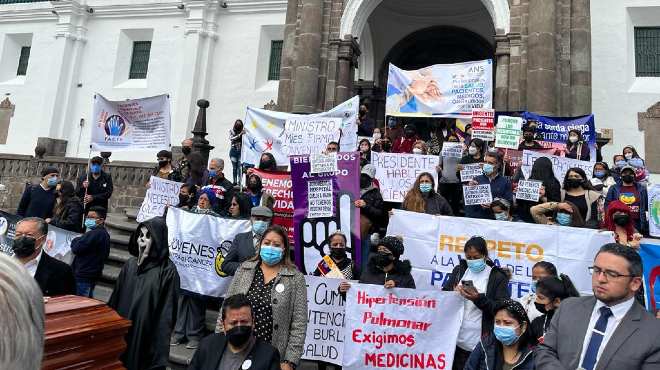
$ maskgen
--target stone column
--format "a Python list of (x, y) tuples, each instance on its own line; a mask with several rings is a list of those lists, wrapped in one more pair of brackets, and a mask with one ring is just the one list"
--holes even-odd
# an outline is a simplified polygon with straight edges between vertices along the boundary
[(278, 96), (277, 106), (280, 111), (289, 112), (292, 108), (292, 100), (294, 76), (295, 51), (296, 45), (296, 25), (298, 13), (298, 0), (288, 0), (284, 32), (283, 50), (282, 50)]
[(357, 58), (360, 54), (359, 47), (357, 43), (351, 35), (346, 35), (339, 45), (338, 61), (337, 84), (335, 91), (336, 99), (336, 105), (349, 99), (352, 95), (355, 68), (357, 64)]
[(648, 170), (652, 173), (660, 173), (660, 145), (658, 145), (658, 139), (660, 136), (660, 100), (657, 103), (647, 109), (647, 111), (638, 113), (638, 129), (644, 132), (644, 143), (645, 153), (642, 155), (645, 159)]
[(504, 111), (508, 110), (509, 75), (510, 51), (508, 39), (506, 35), (495, 35), (496, 49), (495, 53), (496, 61), (495, 89), (494, 94), (494, 108), (499, 111)]
[(530, 0), (529, 4), (528, 41), (527, 94), (527, 110), (542, 114), (551, 115), (555, 114), (557, 110), (557, 70), (555, 38), (556, 22), (556, 12), (557, 2), (545, 0)]
[(318, 91), (318, 82), (320, 59), (320, 53), (322, 22), (323, 4), (323, 0), (302, 0), (302, 5), (300, 23), (299, 27), (300, 31), (297, 48), (297, 56), (295, 74), (292, 111), (296, 113), (303, 113), (307, 114), (316, 112), (316, 107)]
[(523, 68), (522, 64), (521, 47), (522, 49), (521, 40), (521, 35), (518, 33), (508, 34), (510, 55), (509, 60), (509, 72), (508, 76), (509, 80), (508, 85), (508, 99), (507, 103), (508, 109), (514, 111), (523, 109), (521, 90), (521, 80), (526, 79), (526, 72)]
[(590, 0), (572, 0), (571, 5), (570, 55), (571, 62), (570, 75), (570, 112), (571, 116), (577, 116), (591, 113), (591, 48), (590, 13)]

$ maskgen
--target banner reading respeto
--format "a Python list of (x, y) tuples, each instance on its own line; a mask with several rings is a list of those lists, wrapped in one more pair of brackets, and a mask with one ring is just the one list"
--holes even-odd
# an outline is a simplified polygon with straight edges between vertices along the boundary
[(371, 152), (371, 162), (377, 170), (375, 176), (379, 183), (382, 196), (384, 201), (395, 202), (402, 202), (418, 176), (422, 173), (427, 172), (431, 174), (436, 185), (438, 181), (437, 167), (440, 159), (438, 156), (395, 153), (384, 153)]
[(263, 190), (272, 195), (275, 201), (273, 208), (273, 216), (272, 223), (287, 228), (290, 242), (294, 242), (293, 231), (293, 196), (291, 176), (289, 172), (275, 172), (253, 169), (252, 173), (260, 177), (262, 181)]
[(230, 219), (204, 214), (199, 214), (177, 208), (171, 207), (167, 214), (169, 257), (176, 267), (180, 278), (180, 286), (184, 290), (207, 296), (220, 297), (225, 293), (231, 281), (231, 277), (226, 277), (225, 273), (221, 271), (221, 266), (235, 236), (240, 233), (251, 231), (250, 220)]
[(463, 315), (463, 300), (457, 293), (429, 290), (396, 288), (386, 289), (381, 285), (353, 284), (347, 294), (346, 312), (351, 312), (346, 318), (343, 368), (349, 370), (359, 370), (390, 368), (395, 369), (450, 369), (453, 362), (456, 342)]
[[(337, 153), (338, 172), (334, 173), (325, 173), (311, 174), (311, 168), (309, 156), (292, 156), (290, 160), (292, 181), (293, 185), (295, 260), (298, 267), (304, 274), (312, 274), (321, 258), (330, 252), (327, 238), (330, 234), (339, 229), (347, 236), (347, 251), (351, 256), (358, 267), (361, 263), (360, 242), (360, 209), (354, 206), (354, 201), (360, 199), (359, 176), (359, 156), (357, 152)], [(319, 191), (310, 192), (309, 188)], [(324, 214), (331, 214), (331, 216), (320, 216)]]
[(118, 101), (111, 101), (96, 93), (94, 100), (93, 113), (94, 121), (91, 127), (91, 141), (92, 149), (98, 151), (154, 150), (170, 150), (170, 130), (171, 124), (169, 95), (162, 95), (151, 97)]
[(473, 109), (492, 108), (492, 60), (478, 61), (454, 64), (441, 64), (429, 66), (418, 70), (403, 70), (390, 63), (389, 67), (386, 104), (386, 115), (395, 116), (432, 116), (456, 118), (471, 117)]
[(394, 210), (394, 214), (390, 219), (387, 235), (401, 235), (404, 239), (405, 251), (402, 257), (411, 261), (416, 284), (419, 289), (440, 288), (463, 256), (464, 243), (471, 237), (477, 235), (486, 239), (489, 250), (489, 257), (499, 266), (509, 268), (512, 273), (511, 286), (512, 297), (517, 298), (529, 292), (533, 265), (542, 260), (553, 263), (560, 271), (569, 275), (580, 292), (586, 294), (591, 294), (591, 277), (588, 272), (588, 267), (592, 265), (596, 253), (601, 246), (615, 241), (611, 232), (551, 225), (541, 225), (524, 223), (430, 215), (399, 210)]

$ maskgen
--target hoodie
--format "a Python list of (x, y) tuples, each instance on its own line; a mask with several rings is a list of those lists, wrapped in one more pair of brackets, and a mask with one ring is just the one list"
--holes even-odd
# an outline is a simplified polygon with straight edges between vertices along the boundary
[(388, 280), (393, 280), (395, 283), (395, 287), (400, 288), (410, 288), (414, 289), (416, 288), (414, 280), (411, 274), (411, 265), (408, 260), (402, 261), (397, 259), (394, 263), (394, 269), (386, 273), (374, 263), (374, 257), (377, 255), (373, 253), (368, 263), (366, 270), (362, 273), (359, 282), (361, 283), (377, 285), (383, 285)]

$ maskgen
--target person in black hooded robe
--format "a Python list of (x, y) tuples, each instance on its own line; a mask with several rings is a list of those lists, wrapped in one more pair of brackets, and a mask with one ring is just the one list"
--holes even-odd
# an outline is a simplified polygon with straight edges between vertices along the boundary
[(176, 288), (180, 282), (175, 266), (170, 260), (168, 254), (167, 227), (164, 218), (156, 217), (139, 224), (129, 241), (129, 252), (134, 256), (125, 263), (119, 275), (108, 305), (125, 318), (133, 322), (125, 338), (127, 345), (126, 351), (122, 354), (121, 359), (127, 370), (164, 370), (168, 363), (170, 334), (176, 319), (177, 296)]

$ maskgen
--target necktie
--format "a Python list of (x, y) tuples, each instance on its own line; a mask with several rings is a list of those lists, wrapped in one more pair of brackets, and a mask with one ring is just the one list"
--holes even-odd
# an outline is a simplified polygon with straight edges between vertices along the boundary
[(589, 341), (581, 367), (586, 370), (593, 370), (597, 361), (597, 356), (604, 337), (608, 322), (609, 317), (612, 316), (612, 312), (609, 307), (604, 306), (599, 309), (600, 315), (592, 331), (590, 340)]

